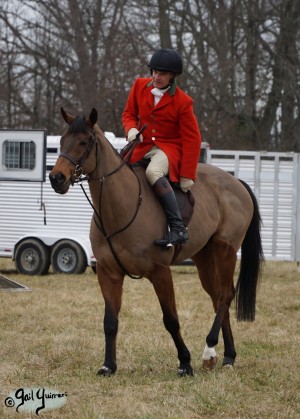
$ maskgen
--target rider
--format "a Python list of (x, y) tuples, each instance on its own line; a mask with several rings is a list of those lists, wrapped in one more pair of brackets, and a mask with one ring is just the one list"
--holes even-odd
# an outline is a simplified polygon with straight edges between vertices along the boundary
[(201, 137), (197, 121), (193, 109), (193, 100), (178, 87), (176, 80), (177, 76), (182, 73), (182, 59), (179, 53), (172, 49), (160, 49), (154, 53), (148, 65), (151, 72), (151, 78), (137, 78), (130, 92), (122, 118), (123, 125), (129, 142), (135, 139), (141, 127), (147, 123), (147, 128), (140, 136), (140, 141), (135, 148), (130, 160), (133, 164), (144, 158), (151, 160), (146, 170), (146, 176), (166, 214), (169, 230), (168, 237), (155, 241), (155, 244), (165, 246), (185, 243), (188, 239), (187, 230), (182, 221), (175, 195), (167, 177), (168, 176), (171, 182), (179, 182), (182, 191), (187, 192), (193, 186), (196, 175), (196, 170), (200, 153)]

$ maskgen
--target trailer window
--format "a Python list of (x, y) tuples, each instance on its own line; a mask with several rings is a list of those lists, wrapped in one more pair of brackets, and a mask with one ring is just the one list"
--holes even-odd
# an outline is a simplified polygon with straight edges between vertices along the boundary
[(32, 141), (10, 141), (6, 140), (3, 144), (4, 149), (3, 158), (3, 163), (6, 169), (32, 170), (35, 168), (36, 156), (36, 144)]

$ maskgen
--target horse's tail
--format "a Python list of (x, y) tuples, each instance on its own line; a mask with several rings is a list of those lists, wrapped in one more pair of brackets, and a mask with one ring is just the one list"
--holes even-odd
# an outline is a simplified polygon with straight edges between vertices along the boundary
[(254, 209), (252, 219), (247, 231), (241, 247), (241, 256), (239, 276), (236, 286), (236, 315), (238, 321), (254, 321), (255, 317), (256, 293), (257, 286), (260, 275), (262, 263), (264, 259), (260, 230), (261, 224), (261, 218), (257, 201), (255, 196), (248, 184), (241, 180), (240, 180), (252, 198)]

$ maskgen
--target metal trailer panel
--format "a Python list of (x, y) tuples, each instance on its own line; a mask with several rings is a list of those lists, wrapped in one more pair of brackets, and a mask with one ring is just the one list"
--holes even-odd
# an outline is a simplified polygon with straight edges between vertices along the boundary
[(0, 256), (12, 256), (14, 247), (17, 241), (22, 237), (28, 235), (34, 235), (42, 232), (45, 234), (55, 231), (59, 231), (59, 239), (75, 236), (89, 238), (89, 227), (93, 211), (85, 197), (79, 185), (70, 188), (69, 194), (63, 195), (56, 194), (53, 190), (48, 179), (49, 170), (54, 164), (58, 156), (59, 145), (58, 138), (50, 144), (51, 152), (47, 154), (47, 163), (46, 182), (0, 181)]
[(300, 184), (299, 154), (293, 153), (260, 152), (208, 150), (208, 155), (207, 162), (217, 166), (231, 173), (236, 177), (245, 180), (253, 190), (258, 200), (259, 205), (262, 218), (262, 239), (264, 252), (266, 259), (300, 261), (299, 239), (300, 208), (299, 199), (297, 191)]
[(300, 154), (297, 154), (297, 158), (295, 161), (296, 168), (295, 169), (296, 174), (294, 184), (294, 194), (297, 198), (295, 217), (295, 222), (296, 226), (295, 235), (296, 235), (295, 240), (295, 259), (298, 263), (300, 260)]

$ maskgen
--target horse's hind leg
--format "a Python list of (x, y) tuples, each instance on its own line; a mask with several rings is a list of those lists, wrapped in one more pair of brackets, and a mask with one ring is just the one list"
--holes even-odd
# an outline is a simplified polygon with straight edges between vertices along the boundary
[(234, 296), (234, 289), (233, 280), (236, 262), (236, 252), (232, 246), (224, 241), (217, 238), (213, 237), (203, 249), (196, 255), (193, 258), (194, 263), (196, 264), (203, 287), (210, 296), (213, 304), (216, 315), (211, 329), (206, 338), (206, 346), (203, 355), (203, 363), (205, 367), (212, 368), (218, 359), (214, 348), (217, 344), (220, 330), (222, 328), (224, 344), (224, 354), (223, 365), (233, 365), (236, 355), (233, 337), (230, 324), (229, 309), (231, 303)]
[(191, 361), (190, 353), (184, 342), (180, 332), (180, 326), (177, 313), (174, 290), (170, 267), (157, 267), (149, 278), (153, 285), (156, 293), (158, 297), (163, 314), (163, 321), (167, 330), (171, 335), (177, 349), (179, 362), (178, 374), (181, 376), (188, 375), (193, 375), (193, 370), (190, 363)]
[(124, 275), (120, 275), (116, 274), (113, 276), (108, 275), (98, 264), (97, 267), (97, 274), (102, 293), (105, 303), (104, 328), (105, 338), (105, 359), (104, 363), (98, 372), (98, 375), (103, 375), (108, 376), (116, 372), (117, 368), (116, 359), (116, 340), (118, 329), (118, 317), (121, 306), (122, 290), (124, 278)]

